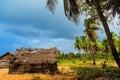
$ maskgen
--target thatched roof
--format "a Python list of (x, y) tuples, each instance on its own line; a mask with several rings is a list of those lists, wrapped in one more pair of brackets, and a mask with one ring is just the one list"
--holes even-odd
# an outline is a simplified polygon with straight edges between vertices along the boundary
[(13, 60), (14, 58), (16, 63), (17, 62), (21, 63), (19, 62), (24, 63), (44, 63), (42, 62), (48, 63), (46, 62), (51, 63), (53, 63), (57, 61), (58, 59), (58, 50), (56, 48), (44, 49), (27, 49), (21, 48), (23, 49), (17, 49), (17, 50), (14, 55)]
[(8, 55), (12, 56), (14, 55), (9, 52), (6, 52), (4, 55), (0, 56), (0, 58), (1, 58)]

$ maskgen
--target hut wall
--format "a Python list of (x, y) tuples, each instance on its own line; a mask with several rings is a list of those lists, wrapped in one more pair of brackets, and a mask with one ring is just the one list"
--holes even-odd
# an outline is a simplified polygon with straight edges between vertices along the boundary
[(41, 64), (31, 63), (33, 64), (24, 64), (24, 72), (26, 73), (30, 72), (28, 73), (36, 73), (41, 72)]
[(50, 63), (43, 63), (41, 69), (42, 69), (42, 73), (54, 74), (54, 73), (58, 72), (57, 66), (57, 62), (53, 63), (54, 64)]
[(16, 63), (12, 64), (10, 62), (9, 67), (9, 73), (24, 73), (24, 65), (20, 63)]
[(8, 68), (9, 66), (9, 58), (13, 56), (11, 54), (7, 54), (9, 55), (6, 55), (0, 58), (0, 68)]
[(14, 64), (10, 64), (9, 71), (9, 73), (14, 73), (12, 74), (17, 73), (37, 73), (41, 72), (44, 73), (48, 73), (48, 74), (52, 73), (52, 74), (57, 72), (57, 63), (52, 64), (50, 63), (34, 64), (36, 63), (30, 64), (28, 63), (24, 64), (20, 63), (16, 63)]

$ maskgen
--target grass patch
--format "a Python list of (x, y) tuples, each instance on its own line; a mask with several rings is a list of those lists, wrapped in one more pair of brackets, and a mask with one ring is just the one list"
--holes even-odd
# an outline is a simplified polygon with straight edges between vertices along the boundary
[(81, 76), (82, 76), (82, 78), (88, 79), (92, 79), (100, 76), (101, 74), (102, 76), (102, 70), (101, 70), (98, 68), (84, 67), (75, 67), (71, 68), (71, 69), (75, 70), (78, 75)]
[(103, 70), (104, 69), (93, 67), (72, 67), (71, 69), (75, 70), (78, 76), (82, 77), (83, 80), (85, 79), (86, 80), (94, 79), (99, 77), (103, 77), (114, 78), (120, 78), (120, 70), (118, 68), (114, 67), (109, 67)]
[[(96, 60), (96, 65), (93, 66), (92, 63), (93, 63), (92, 59), (90, 62), (90, 60), (85, 62), (84, 64), (82, 59), (82, 61), (81, 61), (78, 59), (72, 59), (70, 60), (66, 59), (64, 60), (59, 60), (58, 62), (58, 66), (61, 66), (74, 67), (72, 66), (77, 67), (95, 67), (99, 68), (103, 67), (104, 62), (105, 60), (104, 59), (100, 60)], [(106, 61), (106, 63), (107, 67), (114, 66), (112, 67), (117, 67), (117, 65), (113, 60), (110, 60)]]
[[(81, 79), (75, 79), (78, 80), (91, 80), (89, 79), (94, 80), (91, 78), (102, 77), (112, 77), (110, 78), (116, 77), (120, 77), (120, 71), (117, 67), (116, 69), (116, 64), (115, 62), (110, 60), (106, 62), (106, 66), (107, 66), (103, 71), (102, 67), (105, 60), (97, 60), (96, 63), (97, 63), (96, 65), (92, 65), (92, 61), (86, 61), (86, 63), (83, 63), (83, 61), (81, 61), (78, 59), (72, 59), (70, 60), (60, 60), (58, 63), (58, 69), (61, 73), (60, 74), (52, 75), (46, 74), (36, 73), (28, 74), (30, 73), (22, 74), (8, 74), (8, 69), (0, 69), (0, 80), (74, 80), (74, 78), (77, 78), (81, 76), (83, 78)], [(111, 66), (113, 67), (110, 67)]]
[(111, 67), (107, 68), (103, 71), (103, 75), (106, 77), (112, 77), (110, 78), (119, 77), (120, 79), (120, 69), (119, 69), (115, 67)]

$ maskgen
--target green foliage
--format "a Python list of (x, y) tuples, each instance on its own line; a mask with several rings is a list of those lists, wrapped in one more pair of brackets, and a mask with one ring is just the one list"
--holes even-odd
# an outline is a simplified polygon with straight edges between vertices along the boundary
[(112, 67), (108, 67), (110, 68), (106, 68), (103, 72), (103, 75), (106, 77), (120, 77), (120, 70), (116, 68)]
[[(107, 21), (111, 20), (115, 20), (110, 18), (115, 18), (120, 19), (116, 17), (120, 17), (120, 4), (119, 6), (120, 0), (108, 0), (110, 1), (102, 0), (63, 0), (64, 6), (64, 12), (67, 18), (77, 24), (78, 24), (79, 20), (79, 14), (83, 14), (88, 15), (87, 18), (86, 20), (85, 18), (85, 23), (84, 25), (87, 29), (84, 31), (88, 33), (87, 34), (90, 40), (94, 42), (98, 37), (97, 38), (97, 33), (93, 30), (97, 30), (99, 27), (97, 29), (97, 24), (95, 24), (99, 22), (100, 19), (103, 24), (105, 31), (107, 35), (108, 40), (110, 45), (111, 50), (115, 60), (120, 68), (120, 62), (119, 64), (120, 59), (118, 55), (118, 53), (115, 46), (113, 41), (115, 40), (112, 40), (112, 35), (110, 33), (109, 27)], [(52, 13), (54, 13), (55, 5), (56, 7), (57, 1), (55, 0), (47, 0), (47, 5), (49, 9)], [(95, 61), (95, 56), (94, 58), (95, 53), (95, 50), (92, 50), (95, 48), (91, 49), (92, 53), (94, 53), (93, 56), (93, 61)], [(106, 52), (108, 52), (109, 51), (107, 47)], [(120, 52), (120, 47), (118, 51)]]
[(98, 77), (102, 77), (100, 76), (105, 77), (113, 78), (120, 77), (120, 70), (116, 68), (111, 68), (111, 67), (104, 69), (106, 70), (102, 70), (99, 68), (92, 67), (94, 68), (88, 67), (74, 67), (71, 69), (76, 70), (77, 74), (80, 76), (81, 76), (86, 80), (93, 79)]
[(96, 68), (84, 67), (74, 67), (73, 70), (76, 70), (78, 75), (79, 75), (87, 79), (90, 79), (98, 77), (102, 74), (102, 70), (98, 69), (100, 68)]
[[(59, 51), (59, 58), (60, 62), (58, 63), (62, 63), (61, 60), (67, 60), (65, 59), (70, 60), (72, 60), (77, 59), (81, 61), (85, 60), (83, 61), (93, 60), (95, 58), (96, 60), (100, 60), (103, 59), (107, 61), (111, 60), (114, 61), (114, 58), (111, 53), (110, 47), (106, 38), (104, 38), (101, 40), (95, 40), (95, 42), (91, 42), (88, 38), (89, 37), (83, 36), (79, 36), (81, 37), (76, 37), (75, 44), (75, 46), (77, 50), (83, 52), (81, 53), (73, 53), (75, 52), (64, 53)], [(118, 45), (120, 41), (119, 36), (118, 37), (115, 33), (115, 36), (113, 36), (115, 43), (116, 47), (117, 47), (119, 53), (119, 48), (120, 46)], [(77, 62), (71, 61), (71, 64), (75, 64)], [(93, 59), (93, 52), (94, 54), (95, 55)], [(112, 35), (114, 34), (113, 32)], [(92, 52), (90, 52), (91, 50)], [(79, 49), (81, 50), (78, 50)], [(120, 56), (120, 53), (119, 54)]]

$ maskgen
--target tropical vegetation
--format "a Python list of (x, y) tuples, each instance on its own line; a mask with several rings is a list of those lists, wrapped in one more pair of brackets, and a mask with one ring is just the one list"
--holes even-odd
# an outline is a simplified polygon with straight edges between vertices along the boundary
[[(117, 53), (117, 48), (115, 46), (114, 42), (112, 38), (112, 34), (111, 36), (109, 27), (108, 23), (108, 20), (111, 19), (111, 20), (117, 16), (119, 17), (120, 15), (120, 0), (63, 0), (64, 6), (64, 12), (67, 18), (72, 21), (76, 24), (80, 23), (79, 22), (79, 14), (82, 14), (87, 16), (88, 17), (92, 18), (92, 19), (97, 21), (101, 21), (102, 24), (104, 28), (105, 32), (107, 36), (108, 43), (109, 43), (112, 54), (116, 62), (120, 69), (120, 59), (118, 51)], [(58, 0), (47, 0), (47, 5), (49, 9), (53, 14), (55, 9), (55, 8), (57, 1)]]

